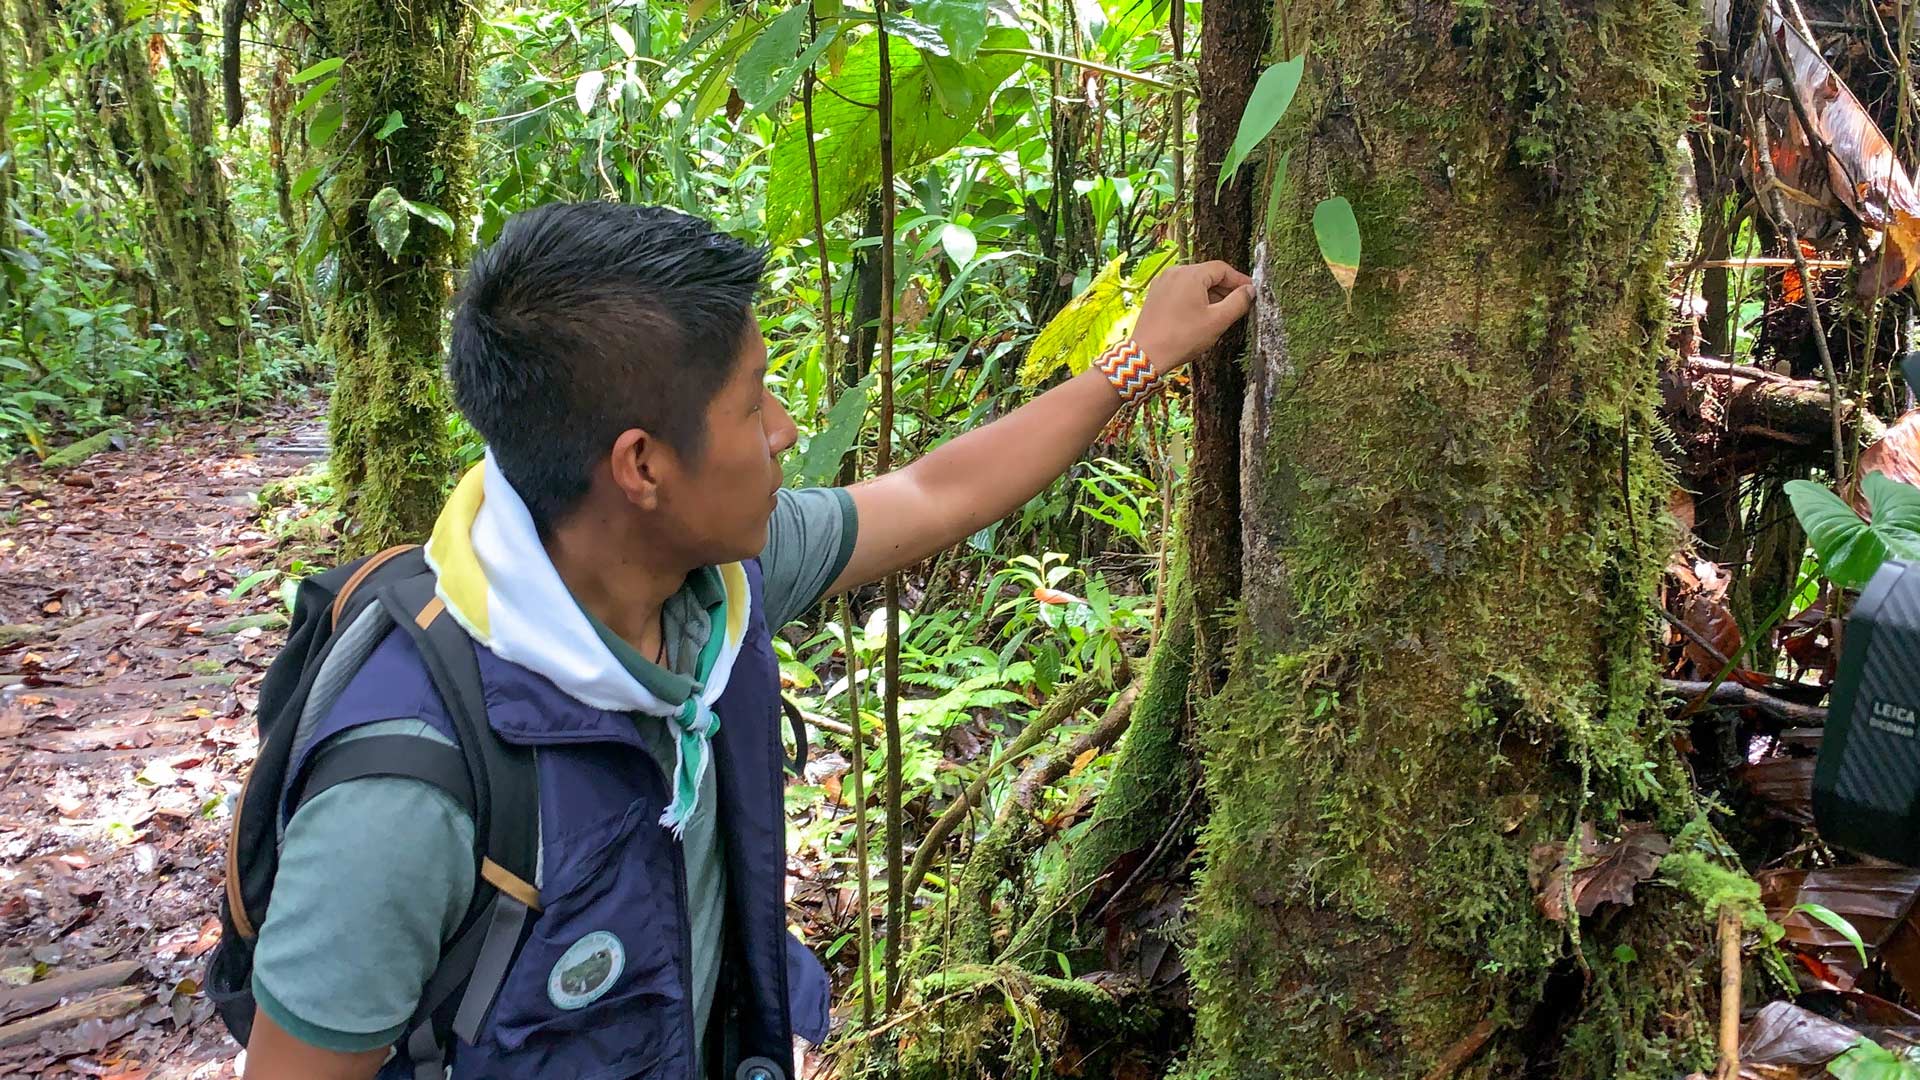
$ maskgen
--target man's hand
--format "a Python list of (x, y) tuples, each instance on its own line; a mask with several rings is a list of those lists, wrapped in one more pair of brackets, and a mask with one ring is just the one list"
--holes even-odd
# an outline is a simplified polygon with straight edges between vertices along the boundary
[(1244, 316), (1251, 306), (1253, 295), (1252, 279), (1223, 261), (1171, 267), (1156, 277), (1149, 288), (1133, 336), (1159, 375), (1165, 375), (1185, 365), (1212, 345), (1234, 323)]
[[(898, 471), (854, 486), (851, 491), (858, 517), (858, 533), (848, 565), (828, 590), (834, 594), (877, 579), (947, 548), (1019, 507), (1073, 465), (1120, 406), (1120, 397), (1101, 372), (1092, 368), (994, 423), (959, 436)], [(1165, 269), (1150, 287), (1133, 335), (1159, 374), (1170, 373), (1208, 349), (1252, 305), (1251, 279), (1221, 261)]]

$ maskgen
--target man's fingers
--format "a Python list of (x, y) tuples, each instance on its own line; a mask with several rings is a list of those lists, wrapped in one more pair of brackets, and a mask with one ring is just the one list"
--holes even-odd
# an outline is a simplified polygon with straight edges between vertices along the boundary
[(1236, 289), (1251, 283), (1250, 277), (1224, 261), (1215, 260), (1195, 265), (1193, 269), (1199, 274), (1211, 292), (1228, 289)]
[(1223, 299), (1210, 305), (1208, 315), (1219, 332), (1223, 332), (1234, 323), (1246, 315), (1253, 303), (1253, 291), (1250, 281), (1246, 285), (1234, 289)]

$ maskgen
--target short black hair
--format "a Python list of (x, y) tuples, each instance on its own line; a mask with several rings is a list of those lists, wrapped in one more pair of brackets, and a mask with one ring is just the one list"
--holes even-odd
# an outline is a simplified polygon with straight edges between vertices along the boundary
[(514, 215), (492, 245), (475, 257), (454, 311), (448, 368), (457, 407), (489, 445), (502, 472), (526, 504), (543, 536), (586, 496), (593, 468), (622, 431), (638, 427), (695, 459), (704, 449), (706, 410), (729, 376), (754, 322), (751, 307), (765, 267), (766, 253), (718, 230), (706, 220), (667, 209), (599, 202), (552, 203)]

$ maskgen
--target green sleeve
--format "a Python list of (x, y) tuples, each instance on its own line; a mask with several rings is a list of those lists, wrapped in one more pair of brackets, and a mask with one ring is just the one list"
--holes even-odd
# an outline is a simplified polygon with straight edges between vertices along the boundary
[[(298, 810), (287, 826), (269, 912), (256, 945), (252, 988), (259, 1008), (302, 1042), (328, 1050), (354, 1053), (392, 1044), (400, 1037), (446, 941), (454, 933), (473, 896), (473, 821), (452, 797), (436, 786), (408, 778), (374, 777), (344, 782), (317, 795)], [(400, 720), (371, 724), (339, 737), (341, 741), (383, 734), (416, 734), (447, 741), (419, 720)]]
[(781, 489), (769, 524), (767, 541), (760, 557), (769, 627), (777, 630), (817, 603), (827, 588), (848, 565), (857, 536), (858, 520), (852, 497), (845, 488), (811, 488), (795, 490)]

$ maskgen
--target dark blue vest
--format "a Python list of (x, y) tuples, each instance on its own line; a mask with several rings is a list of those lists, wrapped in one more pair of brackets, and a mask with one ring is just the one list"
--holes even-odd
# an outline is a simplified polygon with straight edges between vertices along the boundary
[[(689, 1080), (694, 1058), (689, 922), (681, 847), (658, 819), (671, 797), (661, 770), (639, 741), (633, 716), (590, 708), (567, 696), (548, 680), (476, 646), (489, 723), (506, 742), (535, 747), (540, 793), (542, 910), (523, 933), (520, 949), (473, 1043), (456, 1042), (449, 1061), (454, 1079), (560, 1077), (570, 1080)], [(721, 727), (713, 740), (719, 832), (727, 873), (726, 954), (714, 1003), (710, 1072), (730, 1078), (734, 1062), (755, 1057), (790, 1063), (794, 1032), (816, 1043), (826, 1036), (828, 986), (819, 962), (786, 931), (784, 881), (786, 855), (778, 669), (764, 612), (758, 562), (746, 564), (754, 613), (726, 690), (715, 706)], [(374, 650), (319, 726), (310, 748), (347, 729), (387, 719), (420, 718), (451, 739), (458, 737), (408, 635), (393, 632)], [(380, 1075), (412, 1078), (403, 1050)], [(309, 764), (311, 749), (292, 768), (296, 778)]]

